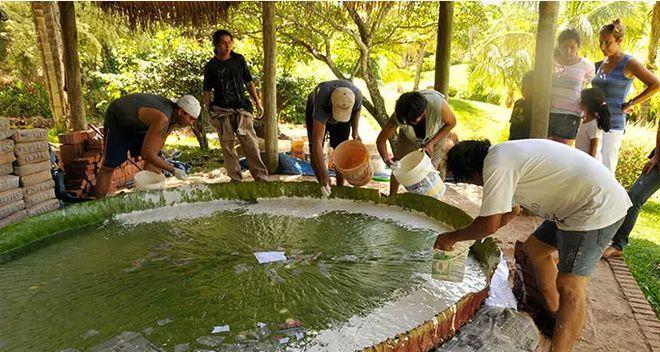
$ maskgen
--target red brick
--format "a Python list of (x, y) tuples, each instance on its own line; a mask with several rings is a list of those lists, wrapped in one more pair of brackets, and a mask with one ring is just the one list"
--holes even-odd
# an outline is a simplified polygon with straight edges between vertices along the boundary
[(73, 131), (75, 132), (71, 132), (63, 134), (58, 135), (58, 138), (61, 144), (78, 144), (82, 143), (88, 138), (88, 134), (87, 131)]

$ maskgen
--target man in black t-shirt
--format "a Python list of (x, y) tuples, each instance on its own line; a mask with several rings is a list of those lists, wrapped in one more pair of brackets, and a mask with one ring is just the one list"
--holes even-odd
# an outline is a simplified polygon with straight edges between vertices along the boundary
[(242, 181), (238, 156), (234, 147), (238, 137), (248, 163), (248, 167), (253, 178), (257, 181), (266, 181), (268, 173), (260, 156), (257, 138), (253, 123), (253, 108), (252, 103), (246, 95), (246, 88), (254, 101), (260, 118), (263, 113), (263, 108), (252, 77), (244, 57), (232, 51), (233, 38), (231, 34), (224, 30), (218, 30), (213, 35), (213, 42), (215, 55), (206, 65), (204, 69), (204, 103), (210, 114), (212, 124), (218, 133), (223, 152), (226, 170), (232, 181)]

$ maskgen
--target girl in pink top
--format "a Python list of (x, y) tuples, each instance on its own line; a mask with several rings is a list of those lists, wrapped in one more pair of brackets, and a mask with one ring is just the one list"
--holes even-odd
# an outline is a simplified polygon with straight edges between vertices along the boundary
[(559, 35), (557, 42), (552, 83), (548, 137), (553, 140), (567, 144), (572, 144), (576, 136), (580, 123), (581, 111), (579, 103), (581, 90), (593, 79), (595, 69), (594, 64), (587, 59), (579, 56), (578, 51), (581, 41), (579, 33), (574, 29), (570, 28), (562, 31)]

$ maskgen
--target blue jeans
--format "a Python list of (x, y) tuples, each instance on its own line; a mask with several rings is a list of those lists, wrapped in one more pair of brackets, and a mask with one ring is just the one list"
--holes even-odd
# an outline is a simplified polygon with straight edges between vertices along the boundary
[(632, 202), (632, 206), (628, 209), (627, 214), (623, 223), (615, 235), (612, 241), (612, 246), (622, 251), (629, 241), (629, 236), (634, 226), (641, 208), (644, 204), (660, 187), (660, 174), (656, 165), (650, 173), (646, 174), (642, 172), (642, 173), (628, 192), (628, 194)]

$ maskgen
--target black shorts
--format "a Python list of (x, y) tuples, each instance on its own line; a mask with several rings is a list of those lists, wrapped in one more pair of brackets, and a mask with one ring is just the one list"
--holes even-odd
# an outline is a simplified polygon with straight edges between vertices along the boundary
[(548, 137), (557, 137), (567, 139), (575, 139), (577, 134), (578, 128), (580, 124), (580, 117), (571, 114), (555, 113), (550, 113), (549, 120)]
[[(349, 139), (351, 131), (351, 126), (350, 122), (339, 122), (334, 124), (326, 123), (326, 135), (329, 135), (330, 145), (332, 148), (336, 148), (341, 143)], [(313, 101), (311, 93), (308, 99), (305, 113), (306, 117), (306, 125), (309, 147), (311, 154), (313, 139), (313, 129), (314, 123), (312, 114), (313, 110)], [(325, 135), (322, 144), (322, 146), (325, 140)]]
[(124, 131), (121, 129), (106, 125), (104, 128), (105, 140), (103, 165), (107, 167), (114, 168), (121, 166), (128, 158), (128, 151), (134, 157), (141, 155), (141, 151), (145, 136), (144, 134), (134, 133)]

